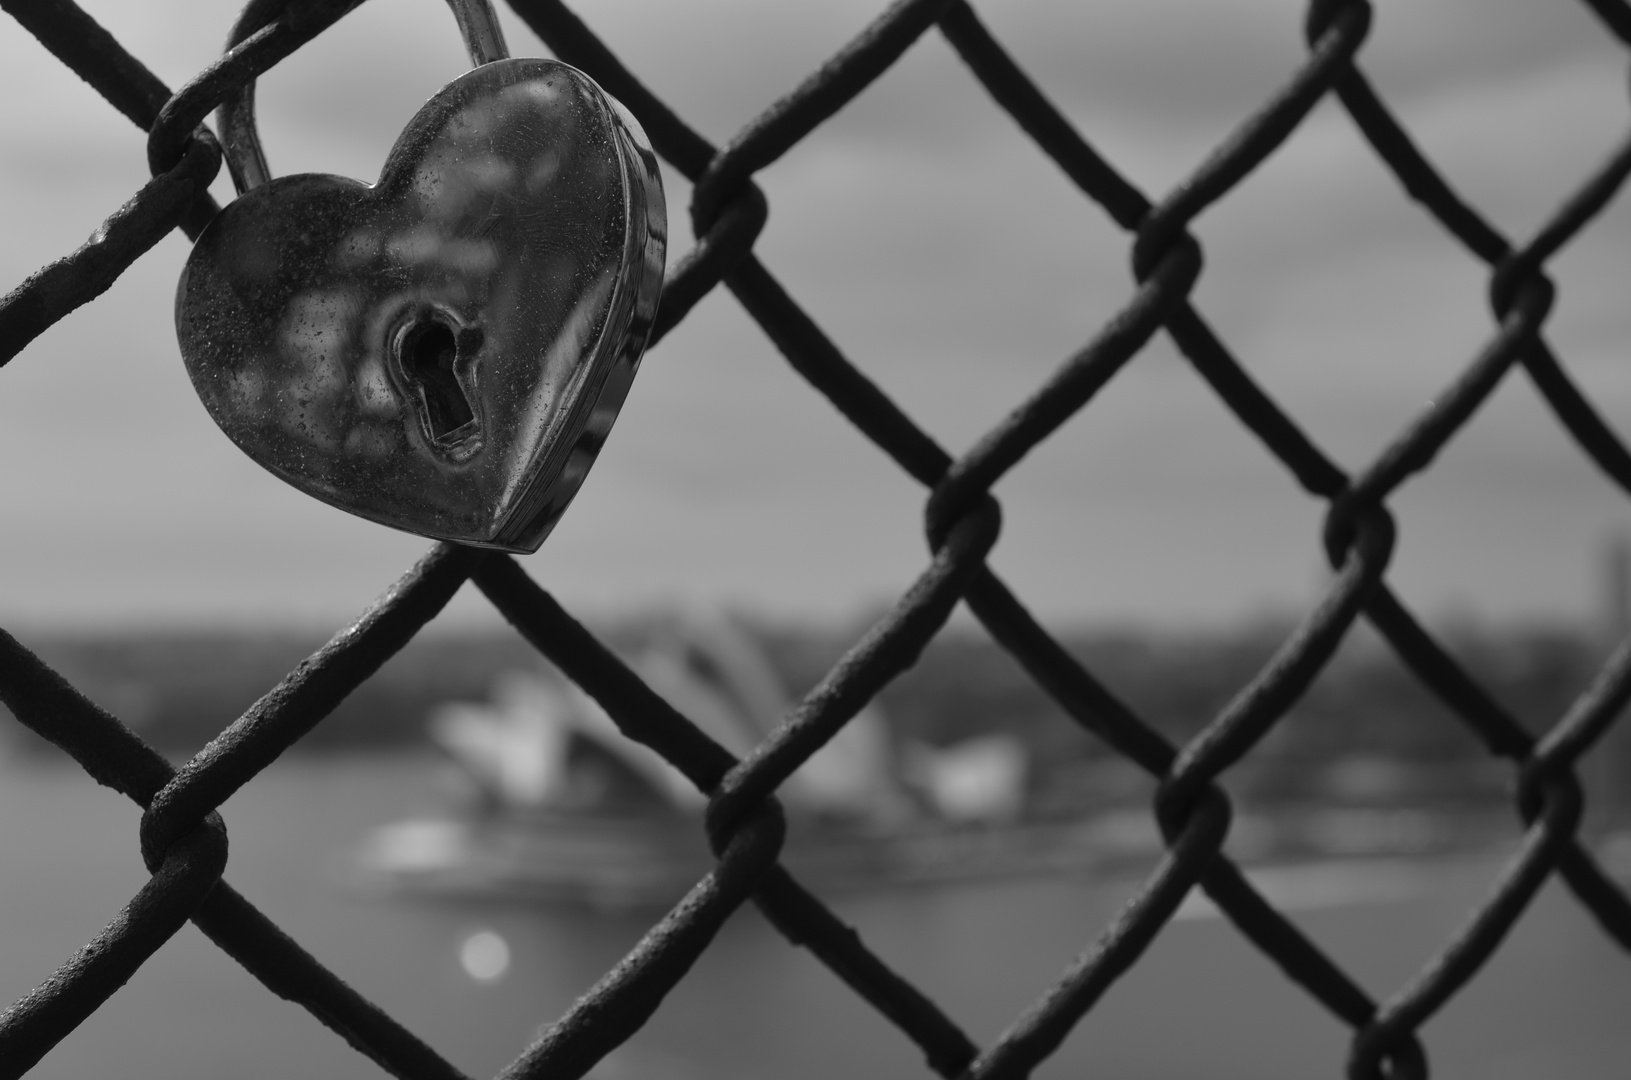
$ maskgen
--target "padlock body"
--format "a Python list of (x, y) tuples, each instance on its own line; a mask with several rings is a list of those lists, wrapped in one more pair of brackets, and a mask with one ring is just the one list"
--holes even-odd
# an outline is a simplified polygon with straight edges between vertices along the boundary
[(611, 428), (639, 363), (660, 293), (666, 236), (664, 202), (654, 157), (636, 123), (580, 71), (547, 59), (514, 59), (484, 65), (453, 81), (419, 111), (392, 149), (376, 185), (313, 173), (275, 179), (230, 203), (200, 236), (183, 272), (176, 301), (177, 338), (192, 382), (211, 417), (240, 448), (275, 474), (320, 499), (375, 521), (423, 535), (515, 551), (536, 550), (575, 494)]

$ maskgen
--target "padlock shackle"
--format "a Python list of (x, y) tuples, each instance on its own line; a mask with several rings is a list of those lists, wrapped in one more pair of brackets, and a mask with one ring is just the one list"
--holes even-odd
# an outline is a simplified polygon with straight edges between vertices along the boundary
[[(237, 193), (241, 195), (268, 182), (272, 175), (266, 160), (255, 116), (255, 79), (250, 79), (239, 89), (225, 98), (218, 111), (219, 142)], [(454, 15), (474, 68), (508, 58), (507, 46), (490, 0), (446, 0)], [(289, 5), (261, 0), (249, 0), (229, 34), (227, 48), (231, 49), (272, 20), (267, 9), (274, 6), (280, 11)], [(350, 7), (359, 6), (362, 0), (351, 0)]]
[(509, 57), (508, 50), (490, 0), (447, 0), (461, 31), (473, 66), (478, 67)]

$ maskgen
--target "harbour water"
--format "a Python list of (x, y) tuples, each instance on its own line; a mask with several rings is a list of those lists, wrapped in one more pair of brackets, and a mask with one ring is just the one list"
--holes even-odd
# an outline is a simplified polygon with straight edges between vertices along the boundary
[[(445, 805), (434, 762), (422, 754), (298, 757), (277, 763), (224, 807), (232, 851), (226, 878), (319, 958), (474, 1077), (493, 1074), (617, 960), (649, 926), (653, 915), (410, 900), (360, 889), (349, 870), (355, 850), (372, 828)], [(1202, 903), (1190, 903), (1129, 975), (1115, 986), (1038, 1076), (1271, 1080), (1342, 1075), (1348, 1033)], [(642, 1031), (594, 1072), (604, 1080), (931, 1076), (916, 1049), (816, 962), (745, 909)], [(42, 1078), (375, 1077), (380, 1071), (296, 1007), (275, 998), (189, 926), (31, 1074)], [(1435, 1076), (1486, 1080), (1553, 1075), (1584, 1079), (1622, 1077), (1631, 1046), (1631, 964), (1562, 888), (1550, 884), (1489, 967), (1428, 1026), (1425, 1039)], [(1104, 927), (1135, 886), (1128, 880), (1050, 878), (839, 896), (833, 905), (887, 960), (934, 997), (978, 1042), (990, 1041)], [(14, 1001), (92, 937), (142, 883), (136, 808), (66, 763), (23, 756), (0, 764), (0, 996)], [(1378, 999), (1405, 983), (1455, 929), (1498, 869), (1500, 852), (1474, 852), (1451, 860), (1311, 863), (1261, 872), (1262, 888)]]

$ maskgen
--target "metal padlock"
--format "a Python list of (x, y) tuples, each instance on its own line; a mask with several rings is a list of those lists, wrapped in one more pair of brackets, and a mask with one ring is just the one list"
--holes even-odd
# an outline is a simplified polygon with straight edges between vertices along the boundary
[(222, 143), (240, 197), (222, 210), (197, 240), (178, 285), (176, 323), (181, 352), (196, 391), (215, 422), (251, 458), (297, 488), (349, 512), (420, 535), (515, 551), (536, 551), (577, 491), (623, 403), (651, 328), (662, 283), (666, 237), (665, 202), (655, 157), (635, 118), (581, 71), (548, 59), (509, 59), (488, 0), (450, 0), (475, 67), (433, 96), (408, 123), (372, 186), (338, 176), (307, 174), (270, 179), (253, 116), (253, 83), (221, 107)]

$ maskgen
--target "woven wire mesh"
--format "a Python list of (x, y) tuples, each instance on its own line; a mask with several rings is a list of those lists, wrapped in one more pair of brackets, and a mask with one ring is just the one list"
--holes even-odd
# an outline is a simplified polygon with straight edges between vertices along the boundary
[[(438, 544), (369, 608), (178, 769), (8, 635), (0, 631), (0, 698), (16, 717), (143, 808), (140, 849), (152, 877), (100, 935), (0, 1018), (0, 1075), (22, 1075), (107, 999), (188, 919), (255, 976), (398, 1077), (460, 1077), (458, 1070), (309, 955), (225, 882), (226, 829), (216, 809), (311, 730), (472, 581), (521, 635), (609, 713), (624, 735), (657, 751), (709, 797), (705, 828), (718, 864), (622, 960), (516, 1058), (504, 1076), (582, 1076), (641, 1027), (739, 906), (753, 901), (789, 941), (809, 951), (920, 1048), (941, 1076), (1022, 1076), (1044, 1060), (1159, 934), (1192, 889), (1201, 888), (1246, 939), (1352, 1031), (1350, 1076), (1426, 1076), (1419, 1029), (1481, 970), (1547, 880), (1558, 876), (1614, 943), (1631, 948), (1631, 904), (1576, 838), (1585, 800), (1574, 767), (1615, 720), (1631, 692), (1631, 643), (1620, 646), (1564, 715), (1537, 737), (1483, 690), (1383, 580), (1395, 538), (1386, 500), (1460, 432), (1513, 367), (1520, 367), (1584, 455), (1631, 495), (1631, 456), (1566, 373), (1543, 333), (1555, 294), (1545, 264), (1603, 209), (1631, 172), (1631, 136), (1525, 241), (1514, 245), (1465, 202), (1417, 148), (1356, 64), (1373, 15), (1365, 0), (1314, 0), (1306, 15), (1307, 60), (1170, 194), (1154, 203), (1095, 151), (962, 1), (902, 0), (720, 148), (711, 144), (648, 90), (574, 13), (554, 0), (510, 0), (513, 8), (559, 58), (586, 70), (640, 119), (659, 154), (694, 184), (690, 210), (697, 242), (668, 276), (653, 345), (723, 284), (805, 380), (928, 492), (924, 524), (932, 555), (916, 581), (751, 753), (739, 761), (656, 693), (507, 556)], [(785, 830), (777, 787), (921, 653), (961, 602), (1082, 729), (1159, 781), (1153, 809), (1167, 852), (1124, 910), (996, 1040), (982, 1049), (921, 989), (903, 978), (778, 862)], [(768, 206), (753, 177), (868, 87), (926, 33), (942, 34), (980, 84), (1086, 196), (1130, 235), (1135, 292), (1096, 335), (961, 457), (942, 448), (843, 354), (753, 252)], [(1322, 541), (1334, 571), (1320, 598), (1259, 672), (1189, 742), (1175, 746), (1088, 672), (986, 564), (1002, 522), (992, 486), (1027, 453), (1073, 418), (1162, 330), (1216, 395), (1309, 495), (1328, 504)], [(1264, 897), (1224, 852), (1232, 806), (1218, 781), (1276, 727), (1362, 617), (1491, 754), (1511, 762), (1521, 837), (1485, 898), (1411, 981), (1379, 1003)], [(1189, 224), (1253, 173), (1325, 97), (1334, 97), (1408, 194), (1489, 270), (1494, 329), (1471, 363), (1360, 472), (1345, 474), (1245, 371), (1190, 300), (1203, 260)], [(231, 89), (268, 70), (358, 4), (251, 0), (239, 44), (174, 94), (70, 0), (0, 0), (28, 32), (147, 132), (151, 179), (80, 249), (41, 270), (0, 300), (0, 361), (98, 294), (174, 227), (194, 237), (217, 209), (206, 190), (220, 168), (220, 150), (203, 120)], [(1631, 7), (1618, 0), (1586, 0), (1608, 33), (1631, 46)]]

